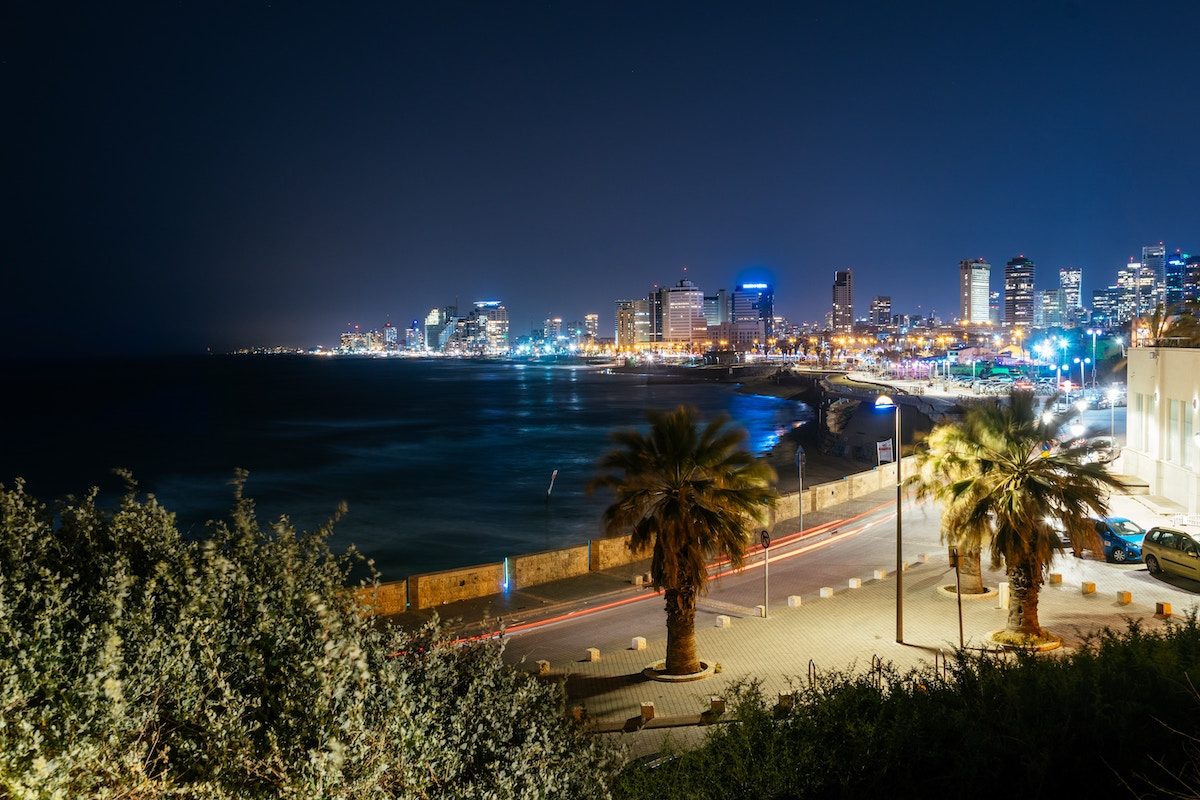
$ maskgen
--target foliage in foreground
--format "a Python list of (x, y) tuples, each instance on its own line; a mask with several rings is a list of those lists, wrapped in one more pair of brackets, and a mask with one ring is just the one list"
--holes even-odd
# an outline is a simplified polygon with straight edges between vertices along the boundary
[(721, 798), (994, 797), (1103, 797), (1200, 796), (1200, 757), (1196, 738), (1200, 731), (1200, 628), (1194, 615), (1162, 632), (1147, 632), (1134, 622), (1123, 632), (1103, 631), (1076, 653), (1061, 657), (960, 654), (945, 681), (928, 672), (900, 674), (886, 667), (879, 674), (822, 674), (813, 685), (803, 684), (792, 712), (777, 712), (753, 682), (736, 691), (735, 723), (713, 727), (704, 746), (652, 770), (630, 766), (618, 781), (616, 797), (660, 800)]
[(63, 501), (53, 515), (18, 483), (13, 489), (0, 488), (0, 796), (18, 798), (69, 797), (352, 797), (482, 798), (604, 796), (613, 768), (611, 753), (566, 721), (561, 690), (504, 666), (497, 642), (452, 647), (434, 625), (410, 634), (376, 626), (345, 588), (352, 557), (333, 557), (325, 540), (329, 530), (298, 536), (285, 517), (264, 532), (238, 482), (234, 512), (197, 542), (182, 538), (171, 515), (151, 497), (140, 500), (131, 489), (113, 513), (98, 508), (95, 494)]

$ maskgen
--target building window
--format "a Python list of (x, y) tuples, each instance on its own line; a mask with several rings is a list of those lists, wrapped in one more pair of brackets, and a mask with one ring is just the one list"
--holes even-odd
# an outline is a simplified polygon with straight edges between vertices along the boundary
[(1168, 400), (1169, 408), (1169, 422), (1166, 452), (1166, 460), (1171, 463), (1178, 463), (1180, 459), (1179, 447), (1180, 443), (1180, 410), (1181, 402), (1177, 400)]

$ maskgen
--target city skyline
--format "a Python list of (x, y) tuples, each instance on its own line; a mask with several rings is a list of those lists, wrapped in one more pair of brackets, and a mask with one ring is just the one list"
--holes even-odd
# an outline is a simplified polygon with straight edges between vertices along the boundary
[(646, 276), (670, 277), (682, 268), (702, 287), (758, 280), (777, 285), (776, 308), (791, 319), (823, 319), (831, 271), (851, 266), (861, 296), (890, 295), (894, 307), (955, 313), (957, 286), (942, 271), (965, 258), (986, 257), (997, 273), (1014, 253), (1027, 253), (1045, 270), (1081, 265), (1087, 285), (1150, 242), (1197, 242), (1194, 196), (1200, 162), (1182, 124), (1138, 125), (1149, 108), (1166, 119), (1191, 105), (1200, 70), (1190, 35), (1200, 18), (1195, 4), (1165, 3), (1149, 8), (1064, 3), (1012, 8), (802, 7), (755, 10), (722, 5), (523, 8), (253, 6), (114, 8), (26, 5), (13, 12), (9, 68), (14, 123), (4, 131), (14, 209), (4, 235), (13, 275), (2, 316), (8, 337), (30, 353), (203, 352), (263, 341), (316, 343), (350, 319), (410, 317), (453, 298), (504, 297), (518, 326), (555, 310), (569, 317), (640, 291)]

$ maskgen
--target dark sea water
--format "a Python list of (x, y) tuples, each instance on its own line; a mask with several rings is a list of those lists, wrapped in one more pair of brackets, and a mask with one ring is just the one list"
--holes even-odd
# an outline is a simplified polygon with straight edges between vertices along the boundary
[[(140, 485), (177, 513), (182, 528), (201, 531), (204, 521), (224, 515), (231, 505), (230, 477), (237, 466), (250, 470), (247, 488), (265, 519), (287, 514), (302, 529), (314, 529), (345, 500), (350, 510), (335, 529), (332, 545), (339, 550), (352, 543), (375, 561), (385, 578), (500, 559), (505, 556), (580, 543), (600, 534), (600, 514), (610, 498), (602, 493), (589, 497), (585, 488), (614, 428), (645, 425), (644, 411), (692, 403), (707, 417), (724, 411), (749, 430), (749, 447), (765, 453), (795, 421), (812, 418), (804, 404), (736, 392), (730, 385), (647, 385), (642, 377), (606, 374), (592, 369), (496, 362), (290, 357), (210, 357), (161, 361), (5, 364), (9, 414), (0, 441), (0, 483), (23, 475), (33, 492), (46, 499), (98, 485), (111, 496), (122, 488), (111, 468), (131, 468)], [(549, 503), (545, 495), (554, 468), (560, 471)]]

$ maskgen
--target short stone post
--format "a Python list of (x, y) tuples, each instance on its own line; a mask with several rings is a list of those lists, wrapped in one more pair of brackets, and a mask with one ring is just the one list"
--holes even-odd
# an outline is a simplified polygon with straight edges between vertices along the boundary
[(1132, 601), (1132, 596), (1131, 592), (1122, 590), (1117, 592), (1117, 602), (1121, 605), (1129, 605)]
[(793, 708), (795, 696), (793, 692), (778, 692), (777, 708), (785, 711)]
[(639, 587), (643, 585), (643, 576), (639, 574), (631, 577), (630, 582), (633, 586)]
[(1009, 605), (1009, 582), (1005, 581), (998, 582), (998, 601), (997, 608), (1002, 609), (1007, 609)]
[(882, 580), (886, 579), (888, 574), (886, 569), (875, 569), (873, 573), (874, 580)]
[(642, 722), (645, 723), (655, 718), (655, 706), (653, 702), (645, 701), (640, 702), (640, 714)]
[(1083, 595), (1088, 595), (1096, 593), (1096, 584), (1091, 581), (1083, 581), (1081, 584), (1081, 590)]
[(601, 654), (599, 648), (592, 647), (586, 649), (585, 661), (590, 662), (597, 662), (601, 660)]
[(1156, 602), (1156, 607), (1155, 616), (1166, 618), (1172, 616), (1172, 607), (1170, 602), (1161, 602)]
[(724, 698), (715, 696), (710, 696), (710, 711), (712, 715), (717, 716), (724, 714), (726, 709), (726, 702)]
[(551, 669), (551, 665), (549, 661), (545, 660), (538, 660), (535, 662), (536, 670), (536, 674), (539, 676), (549, 676)]
[(834, 594), (834, 591), (832, 587), (820, 587), (819, 593), (821, 598), (832, 598)]
[(729, 615), (717, 615), (715, 622), (715, 627), (722, 628), (727, 628), (731, 627), (731, 621)]
[(793, 608), (801, 606), (802, 602), (802, 597), (798, 595), (791, 595), (787, 597), (787, 603), (788, 607)]
[(630, 650), (641, 651), (646, 649), (647, 645), (647, 641), (645, 637), (638, 636), (632, 638)]
[(861, 588), (862, 584), (861, 578), (850, 578), (848, 581), (848, 589), (856, 589)]
[(920, 553), (917, 557), (918, 562), (924, 564), (928, 563), (930, 558), (927, 553)]
[(1061, 585), (1063, 581), (1063, 576), (1059, 573), (1050, 573), (1048, 577), (1048, 583), (1051, 585)]
[(760, 604), (760, 605), (755, 606), (756, 613), (758, 617), (762, 618), (766, 618), (767, 614), (766, 606)]

